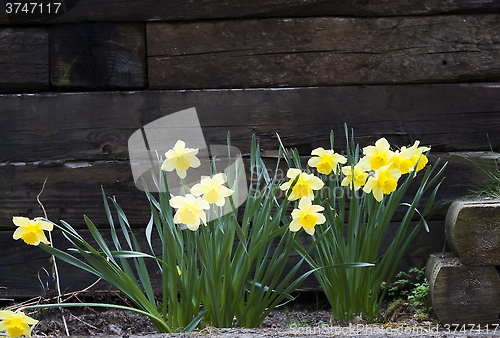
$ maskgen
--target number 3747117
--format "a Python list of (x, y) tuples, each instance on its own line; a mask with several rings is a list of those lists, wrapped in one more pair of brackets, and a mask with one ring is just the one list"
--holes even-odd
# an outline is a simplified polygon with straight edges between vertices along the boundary
[(62, 3), (52, 2), (45, 3), (29, 2), (5, 2), (5, 10), (7, 14), (25, 14), (27, 15), (32, 14), (57, 14), (61, 9)]

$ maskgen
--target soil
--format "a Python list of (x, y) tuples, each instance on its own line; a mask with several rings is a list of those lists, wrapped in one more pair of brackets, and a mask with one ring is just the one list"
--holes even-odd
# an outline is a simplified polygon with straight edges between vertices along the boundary
[[(436, 318), (417, 319), (414, 310), (403, 306), (388, 313), (382, 312), (381, 318), (386, 317), (381, 323), (369, 325), (359, 317), (348, 323), (334, 322), (330, 305), (323, 293), (307, 292), (295, 295), (297, 300), (281, 305), (271, 312), (258, 329), (245, 329), (239, 328), (235, 325), (229, 329), (216, 329), (202, 323), (202, 328), (197, 331), (200, 335), (219, 337), (274, 337), (297, 337), (326, 336), (359, 335), (369, 332), (374, 333), (390, 329), (403, 332), (405, 328), (419, 327), (428, 328), (437, 328), (438, 323)], [(64, 316), (70, 336), (118, 336), (125, 338), (135, 335), (146, 335), (151, 338), (156, 338), (160, 337), (147, 317), (134, 312), (110, 309), (76, 307), (69, 310), (56, 308), (38, 310), (27, 313), (40, 321), (34, 329), (32, 334), (40, 336), (62, 336), (66, 335), (62, 316)], [(124, 304), (123, 300), (114, 298), (106, 300)]]

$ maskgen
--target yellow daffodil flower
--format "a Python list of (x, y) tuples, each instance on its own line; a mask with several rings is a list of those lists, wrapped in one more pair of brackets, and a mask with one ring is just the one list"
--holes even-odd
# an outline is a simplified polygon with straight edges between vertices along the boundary
[(326, 219), (324, 215), (319, 212), (324, 211), (324, 207), (317, 205), (313, 205), (311, 201), (308, 197), (303, 197), (299, 202), (298, 209), (294, 209), (291, 214), (293, 219), (289, 226), (290, 231), (296, 232), (302, 228), (310, 235), (313, 235), (315, 232), (315, 224), (322, 224), (326, 222)]
[(339, 164), (344, 164), (348, 161), (345, 157), (337, 153), (332, 150), (326, 150), (321, 147), (318, 147), (311, 152), (311, 155), (314, 155), (318, 157), (313, 157), (308, 160), (308, 166), (316, 168), (318, 172), (327, 175), (333, 171), (336, 175)]
[(411, 159), (413, 155), (415, 149), (411, 148), (407, 148), (403, 146), (401, 150), (396, 150), (392, 159), (391, 168), (396, 168), (400, 170), (402, 174), (406, 174), (413, 170), (413, 169), (415, 165), (412, 161)]
[(38, 323), (38, 321), (25, 315), (22, 311), (15, 312), (8, 310), (0, 311), (0, 331), (6, 331), (10, 337), (19, 337), (25, 334), (27, 337), (31, 337), (31, 330), (28, 324), (34, 324)]
[(363, 153), (367, 156), (363, 159), (369, 160), (370, 170), (376, 170), (380, 168), (389, 164), (394, 154), (394, 152), (390, 150), (390, 145), (385, 138), (381, 138), (375, 142), (375, 146), (368, 146), (363, 148)]
[(291, 179), (287, 182), (283, 183), (280, 187), (281, 190), (288, 190), (296, 178), (298, 176), (299, 176), (298, 180), (293, 187), (288, 199), (292, 201), (299, 199), (305, 196), (313, 200), (314, 198), (313, 190), (320, 190), (324, 186), (324, 182), (319, 178), (311, 174), (304, 173), (299, 169), (292, 168), (287, 171), (287, 177)]
[(18, 227), (13, 235), (13, 239), (17, 240), (22, 238), (26, 244), (38, 246), (37, 245), (41, 242), (45, 244), (50, 244), (45, 235), (44, 230), (49, 231), (53, 231), (53, 224), (49, 222), (45, 221), (40, 218), (36, 218), (32, 220), (25, 217), (13, 216), (13, 223)]
[(190, 148), (185, 148), (185, 141), (178, 140), (172, 149), (168, 150), (165, 154), (166, 158), (162, 164), (161, 169), (164, 171), (172, 171), (175, 169), (178, 176), (184, 179), (186, 176), (186, 172), (189, 167), (196, 168), (202, 164), (196, 156), (198, 153), (198, 149)]
[(413, 154), (410, 160), (412, 161), (414, 167), (418, 163), (418, 165), (416, 171), (420, 171), (421, 170), (425, 167), (428, 162), (428, 158), (422, 153), (430, 150), (430, 148), (428, 147), (423, 146), (418, 148), (420, 141), (417, 140), (411, 148), (412, 150), (413, 148)]
[(353, 168), (350, 166), (346, 166), (342, 167), (342, 171), (345, 176), (341, 183), (342, 186), (348, 186), (355, 191), (365, 184), (368, 174), (359, 162)]
[(195, 196), (199, 196), (203, 194), (203, 199), (211, 204), (215, 203), (216, 205), (220, 207), (224, 206), (225, 202), (225, 198), (233, 194), (234, 191), (222, 185), (227, 181), (226, 174), (220, 173), (212, 177), (204, 176), (201, 177), (201, 182), (194, 185), (191, 189), (191, 193)]
[(178, 265), (176, 266), (178, 275), (181, 276), (181, 271)]
[(206, 221), (206, 215), (204, 210), (209, 209), (209, 203), (205, 200), (201, 198), (197, 198), (191, 194), (187, 194), (185, 197), (181, 196), (176, 196), (170, 199), (170, 205), (174, 208), (178, 209), (174, 217), (174, 223), (179, 224), (181, 223), (186, 225), (188, 229), (194, 231), (198, 229), (201, 220), (205, 225)]
[(379, 203), (382, 199), (384, 194), (388, 195), (392, 192), (397, 189), (397, 182), (401, 175), (401, 171), (398, 169), (390, 169), (390, 164), (381, 168), (370, 174), (366, 183), (363, 189), (366, 193), (373, 192), (373, 195)]

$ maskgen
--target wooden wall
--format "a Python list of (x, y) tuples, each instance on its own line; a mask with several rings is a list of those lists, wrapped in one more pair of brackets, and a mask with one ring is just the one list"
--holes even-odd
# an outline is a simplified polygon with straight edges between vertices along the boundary
[[(23, 13), (0, 13), (0, 240), (2, 244), (0, 270), (0, 297), (25, 297), (43, 294), (37, 275), (43, 267), (50, 270), (49, 257), (12, 239), (12, 215), (34, 217), (43, 215), (35, 199), (47, 177), (47, 184), (41, 198), (51, 220), (64, 219), (77, 228), (84, 228), (83, 214), (87, 215), (102, 228), (107, 228), (100, 187), (115, 196), (139, 232), (149, 219), (149, 207), (142, 192), (135, 188), (130, 167), (127, 142), (132, 133), (151, 121), (184, 109), (196, 107), (207, 144), (224, 144), (228, 130), (233, 145), (248, 153), (250, 136), (255, 133), (267, 155), (278, 148), (277, 131), (288, 147), (297, 147), (304, 156), (317, 146), (327, 147), (329, 130), (335, 130), (337, 149), (343, 148), (343, 124), (353, 128), (358, 142), (364, 146), (384, 135), (394, 145), (406, 145), (417, 140), (432, 147), (432, 162), (439, 158), (450, 162), (438, 198), (443, 203), (468, 193), (471, 184), (478, 184), (484, 180), (481, 170), (457, 154), (463, 155), (492, 169), (489, 141), (495, 151), (500, 151), (500, 2), (495, 0), (423, 0), (294, 0), (218, 1), (144, 0), (131, 1), (65, 0), (58, 13)], [(423, 266), (425, 257), (432, 252), (442, 250), (444, 243), (443, 210), (433, 218), (430, 234), (422, 232), (403, 260), (402, 267)], [(62, 278), (63, 288), (75, 291), (90, 285), (92, 278), (66, 266)]]

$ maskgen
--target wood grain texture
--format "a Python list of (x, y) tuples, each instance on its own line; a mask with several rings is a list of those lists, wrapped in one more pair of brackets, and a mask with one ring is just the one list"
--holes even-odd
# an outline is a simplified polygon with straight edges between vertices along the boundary
[(489, 150), (487, 132), (493, 149), (500, 150), (500, 135), (497, 131), (500, 120), (500, 84), (485, 84), (339, 87), (270, 90), (158, 91), (48, 94), (26, 95), (1, 95), (0, 133), (2, 137), (2, 149), (0, 163), (9, 162), (115, 160), (128, 159), (128, 138), (142, 126), (164, 116), (195, 106), (207, 144), (225, 144), (228, 130), (231, 134), (231, 144), (248, 154), (252, 132), (256, 134), (263, 150), (274, 150), (280, 147), (275, 134), (279, 133), (286, 147), (297, 147), (301, 154), (308, 154), (318, 146), (328, 147), (330, 130), (335, 131), (335, 148), (345, 148), (344, 124), (353, 129), (358, 143), (363, 147), (383, 136), (392, 144), (399, 146), (411, 144), (417, 139), (437, 151), (466, 151)]
[(91, 0), (62, 0), (64, 5), (59, 13), (26, 15), (19, 13), (8, 14), (0, 12), (0, 24), (39, 23), (102, 21), (119, 21), (123, 22), (183, 20), (258, 17), (334, 16), (382, 16), (415, 15), (432, 15), (444, 13), (459, 13), (492, 12), (500, 9), (498, 2), (494, 0), (453, 0), (449, 1), (427, 0), (422, 1), (412, 0), (309, 0), (268, 0), (248, 1), (242, 0), (228, 1), (206, 0), (185, 1), (181, 0), (113, 0), (109, 1)]
[(50, 33), (50, 49), (51, 83), (54, 87), (88, 90), (119, 89), (140, 89), (146, 86), (145, 28), (143, 23), (81, 23), (79, 24), (64, 24), (52, 26)]
[(37, 92), (44, 91), (49, 89), (49, 46), (48, 29), (43, 28), (0, 27), (0, 93), (31, 92)]
[(474, 81), (498, 81), (500, 77), (500, 14), (462, 15), (419, 17), (373, 18), (301, 18), (237, 20), (177, 23), (147, 23), (147, 33), (149, 82), (151, 89), (277, 87), (378, 84), (431, 83)]
[[(114, 196), (129, 218), (132, 227), (145, 227), (149, 221), (150, 209), (145, 194), (137, 189), (133, 179), (129, 161), (69, 161), (65, 162), (8, 164), (0, 165), (0, 229), (13, 229), (12, 216), (39, 217), (43, 214), (35, 198), (42, 189), (43, 182), (47, 179), (44, 191), (40, 198), (50, 218), (55, 221), (63, 219), (76, 228), (86, 228), (83, 218), (84, 213), (100, 227), (107, 227), (107, 221), (104, 209), (101, 187), (108, 196)], [(440, 187), (436, 203), (444, 204), (449, 200), (468, 194), (472, 185), (477, 185), (483, 182), (484, 176), (481, 175), (481, 170), (469, 162), (459, 157), (442, 153), (436, 153), (430, 156), (430, 163), (434, 163), (438, 157), (449, 163), (444, 175), (446, 178)], [(419, 176), (415, 183), (408, 191), (404, 200), (409, 203), (418, 186)], [(407, 208), (402, 207), (396, 211), (394, 220), (401, 220)], [(446, 212), (444, 208), (432, 217), (438, 220), (444, 220)], [(274, 168), (277, 160), (271, 157), (265, 161), (268, 168)], [(287, 168), (283, 165), (279, 167), (278, 178), (285, 177)], [(248, 185), (250, 181), (249, 162), (247, 157), (245, 163)], [(427, 201), (427, 194), (421, 202)], [(445, 239), (443, 233), (440, 240)], [(491, 168), (495, 165), (490, 163)]]
[(426, 265), (426, 277), (429, 281), (431, 298), (434, 310), (440, 322), (444, 324), (457, 324), (461, 325), (476, 324), (484, 325), (497, 323), (500, 306), (500, 278), (494, 266), (470, 267), (460, 263), (460, 259), (448, 254), (433, 254)]
[(447, 242), (453, 251), (461, 260), (463, 264), (470, 266), (496, 266), (500, 265), (500, 201), (484, 199), (482, 200), (467, 200), (455, 201), (451, 204), (446, 217), (445, 224)]
[[(12, 231), (0, 231), (0, 253), (3, 258), (0, 262), (0, 275), (3, 276), (0, 285), (6, 288), (0, 288), (0, 297), (23, 298), (48, 295), (55, 296), (55, 287), (53, 278), (47, 275), (43, 269), (51, 273), (53, 267), (49, 261), (49, 255), (40, 249), (12, 239)], [(443, 232), (443, 222), (430, 222), (431, 233), (420, 232), (402, 259), (398, 269), (405, 271), (415, 266), (423, 267), (428, 254), (441, 248), (443, 237), (435, 235)], [(84, 272), (58, 259), (62, 292), (71, 292), (83, 290), (98, 279), (89, 273)], [(158, 274), (156, 263), (148, 261), (148, 268), (156, 292), (161, 294), (161, 278)], [(381, 252), (386, 250), (397, 230), (398, 223), (391, 223), (381, 248)], [(299, 290), (320, 290), (319, 284), (312, 274), (302, 284)], [(58, 248), (64, 250), (68, 248), (68, 243), (58, 231), (53, 231), (54, 244)], [(144, 233), (144, 229), (134, 229), (135, 233), (140, 246), (147, 252), (145, 248), (149, 248)], [(285, 271), (289, 271), (301, 258), (296, 252), (292, 252)], [(92, 288), (91, 293), (100, 290), (108, 290), (110, 285), (105, 282), (100, 282), (96, 287)], [(153, 247), (156, 253), (161, 252), (161, 244), (153, 232)], [(108, 228), (100, 231), (107, 243), (112, 246), (111, 237)], [(80, 229), (79, 234), (92, 243), (89, 231)], [(304, 262), (299, 271), (297, 277), (310, 269)], [(306, 244), (309, 239), (304, 234)]]

